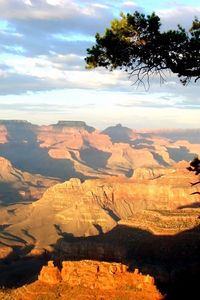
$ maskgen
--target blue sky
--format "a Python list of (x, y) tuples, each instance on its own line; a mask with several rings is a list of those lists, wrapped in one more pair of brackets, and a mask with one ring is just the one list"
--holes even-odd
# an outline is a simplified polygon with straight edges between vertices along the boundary
[(108, 0), (22, 0), (0, 0), (0, 119), (26, 119), (34, 123), (43, 124), (55, 123), (59, 120), (84, 120), (89, 124), (101, 129), (117, 123), (121, 123), (132, 128), (189, 128), (200, 127), (199, 117), (200, 109), (199, 83), (183, 87), (174, 74), (168, 74), (166, 83), (160, 86), (159, 80), (153, 79), (149, 90), (145, 91), (143, 87), (132, 86), (126, 75), (120, 71), (110, 72), (102, 69), (90, 70), (85, 70), (84, 61), (86, 54), (86, 49), (93, 44), (95, 33), (104, 31), (114, 17), (118, 16), (121, 11), (130, 12), (137, 10), (146, 13), (154, 11), (160, 16), (164, 28), (175, 28), (178, 23), (188, 28), (194, 16), (200, 17), (200, 4), (194, 0), (167, 1), (138, 0), (134, 1)]

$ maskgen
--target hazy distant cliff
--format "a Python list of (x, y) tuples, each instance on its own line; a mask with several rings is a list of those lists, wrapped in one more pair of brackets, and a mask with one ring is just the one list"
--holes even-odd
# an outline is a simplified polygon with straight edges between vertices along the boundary
[(76, 177), (82, 180), (87, 178), (102, 177), (113, 175), (131, 176), (136, 168), (141, 167), (155, 168), (164, 167), (168, 167), (183, 159), (188, 161), (192, 160), (194, 156), (200, 152), (199, 129), (179, 130), (135, 131), (120, 124), (108, 128), (101, 132), (81, 121), (59, 121), (57, 124), (40, 126), (32, 124), (26, 121), (14, 120), (0, 120), (0, 155), (10, 160), (13, 166), (21, 170), (45, 176), (58, 177), (63, 180)]

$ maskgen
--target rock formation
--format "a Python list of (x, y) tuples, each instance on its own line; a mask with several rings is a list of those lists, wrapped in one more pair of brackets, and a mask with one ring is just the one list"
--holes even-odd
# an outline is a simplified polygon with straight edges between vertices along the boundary
[(133, 140), (137, 139), (141, 137), (139, 133), (138, 134), (129, 128), (125, 127), (120, 124), (115, 125), (117, 126), (111, 126), (107, 128), (102, 132), (107, 135), (111, 138), (111, 139), (113, 143), (129, 143)]
[(53, 261), (49, 261), (47, 266), (43, 266), (39, 276), (38, 275), (38, 280), (39, 280), (45, 283), (53, 284), (57, 284), (63, 279), (59, 270), (58, 267), (55, 267)]
[(58, 127), (62, 127), (77, 128), (84, 129), (88, 131), (89, 132), (91, 132), (95, 131), (95, 128), (87, 125), (86, 122), (82, 121), (70, 121), (60, 120), (62, 121), (58, 121), (58, 123), (53, 126)]
[(0, 247), (0, 260), (2, 260), (8, 258), (13, 252), (13, 251), (12, 247), (4, 246), (2, 247)]
[(119, 125), (108, 128), (101, 132), (81, 121), (60, 121), (56, 124), (43, 126), (32, 125), (31, 123), (23, 121), (2, 120), (0, 123), (0, 149), (1, 155), (10, 160), (14, 167), (27, 172), (45, 176), (58, 177), (64, 181), (72, 177), (77, 177), (82, 180), (92, 177), (104, 178), (113, 175), (130, 177), (136, 168), (150, 168), (171, 167), (174, 163), (184, 159), (190, 162), (200, 151), (200, 146), (198, 138), (198, 130), (172, 131), (138, 131)]
[(16, 300), (37, 299), (41, 296), (45, 299), (65, 299), (109, 299), (116, 300), (120, 298), (126, 300), (131, 299), (140, 300), (138, 299), (151, 300), (160, 300), (165, 298), (162, 295), (157, 289), (154, 283), (154, 279), (148, 275), (142, 275), (137, 269), (131, 273), (127, 271), (127, 266), (122, 264), (91, 261), (64, 261), (62, 269), (60, 273), (58, 268), (53, 266), (53, 262), (49, 262), (48, 265), (43, 267), (38, 278), (39, 280), (32, 284), (18, 289), (13, 292)]
[(60, 273), (58, 267), (55, 267), (52, 261), (48, 261), (48, 266), (43, 267), (38, 278), (39, 281), (51, 284), (56, 284), (62, 281), (72, 286), (82, 285), (90, 289), (98, 288), (99, 289), (114, 289), (123, 287), (126, 284), (134, 284), (134, 280), (137, 281), (136, 279), (142, 279), (143, 283), (150, 284), (154, 285), (154, 280), (150, 275), (143, 276), (137, 269), (132, 273), (128, 271), (128, 267), (120, 263), (113, 263), (94, 261), (86, 260), (81, 261), (66, 261), (62, 262), (62, 268)]
[[(68, 237), (84, 237), (104, 234), (116, 226), (119, 220), (129, 220), (138, 212), (142, 210), (154, 210), (158, 211), (197, 207), (200, 206), (200, 200), (198, 194), (191, 195), (197, 187), (191, 186), (190, 182), (195, 182), (195, 175), (188, 171), (183, 165), (178, 168), (163, 169), (141, 169), (135, 172), (132, 179), (118, 178), (87, 180), (83, 183), (78, 179), (71, 179), (64, 183), (58, 184), (50, 188), (45, 192), (40, 200), (28, 205), (15, 205), (3, 208), (0, 211), (1, 222), (5, 227), (1, 236), (0, 241), (5, 242), (5, 238), (10, 246), (15, 244), (22, 245), (26, 242), (34, 244), (38, 248), (43, 248), (55, 243), (59, 238)], [(8, 239), (5, 234), (11, 234), (21, 238), (17, 240)]]

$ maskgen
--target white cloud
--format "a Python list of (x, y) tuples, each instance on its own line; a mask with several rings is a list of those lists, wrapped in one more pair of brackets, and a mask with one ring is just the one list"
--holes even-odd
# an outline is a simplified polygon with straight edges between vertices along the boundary
[(103, 13), (105, 14), (109, 7), (109, 6), (97, 3), (85, 5), (85, 6), (79, 4), (78, 2), (70, 0), (40, 0), (30, 1), (12, 0), (6, 1), (8, 0), (1, 0), (0, 5), (1, 10), (0, 11), (0, 15), (2, 19), (13, 20), (25, 20), (29, 21), (34, 20), (62, 20), (75, 18), (80, 17), (84, 17), (84, 15), (88, 16), (99, 17), (103, 17)]
[(179, 24), (188, 29), (192, 26), (192, 22), (195, 16), (200, 17), (200, 5), (195, 6), (197, 7), (187, 6), (182, 6), (174, 7), (166, 9), (162, 9), (156, 10), (156, 12), (160, 17), (163, 25), (163, 29), (166, 30), (173, 28), (177, 28), (178, 23)]
[(32, 6), (32, 4), (31, 0), (24, 0), (24, 3), (27, 5)]
[[(8, 90), (8, 86), (10, 86), (10, 93), (14, 93), (18, 86), (14, 81), (18, 77), (21, 81), (21, 85), (15, 93), (23, 93), (26, 87), (29, 90), (39, 90), (61, 88), (104, 89), (115, 88), (119, 86), (125, 86), (128, 82), (124, 74), (119, 71), (116, 71), (111, 73), (105, 70), (97, 70), (89, 71), (85, 70), (83, 66), (80, 68), (81, 62), (83, 65), (83, 57), (72, 54), (67, 55), (52, 55), (50, 60), (48, 56), (32, 57), (15, 56), (4, 58), (0, 62), (7, 67), (0, 74), (4, 78), (4, 82), (0, 87), (0, 94), (4, 94)], [(27, 78), (27, 80), (22, 80), (22, 78)], [(5, 79), (7, 83), (5, 86)]]

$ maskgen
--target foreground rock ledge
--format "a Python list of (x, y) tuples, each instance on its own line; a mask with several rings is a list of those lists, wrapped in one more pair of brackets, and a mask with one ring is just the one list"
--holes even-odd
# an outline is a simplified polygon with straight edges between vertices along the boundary
[(53, 261), (49, 261), (47, 266), (43, 266), (38, 278), (35, 282), (7, 292), (2, 290), (6, 298), (9, 294), (9, 299), (20, 300), (53, 300), (57, 299), (64, 300), (117, 300), (121, 299), (126, 300), (163, 300), (164, 298), (155, 286), (153, 277), (141, 274), (137, 268), (134, 272), (129, 272), (126, 265), (119, 263), (113, 263), (85, 260), (80, 261), (63, 261), (61, 270), (54, 265)]
[(33, 284), (21, 288), (16, 291), (16, 297), (21, 295), (22, 299), (26, 299), (26, 297), (30, 297), (30, 299), (39, 299), (39, 295), (43, 295), (43, 299), (117, 299), (122, 296), (122, 299), (143, 299), (160, 300), (164, 298), (157, 289), (154, 283), (154, 278), (148, 275), (142, 275), (137, 268), (134, 272), (129, 272), (126, 265), (119, 263), (113, 263), (85, 260), (80, 261), (63, 261), (61, 270), (54, 265), (53, 261), (49, 261), (47, 266), (44, 265), (38, 277), (38, 281)]

